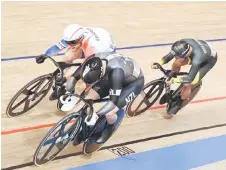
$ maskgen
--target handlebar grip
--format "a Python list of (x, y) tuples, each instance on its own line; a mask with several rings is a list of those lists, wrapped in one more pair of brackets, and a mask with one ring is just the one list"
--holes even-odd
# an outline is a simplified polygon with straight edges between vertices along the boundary
[(158, 66), (158, 70), (159, 68), (166, 76), (167, 74), (167, 73), (165, 69), (158, 63), (153, 63), (153, 64)]

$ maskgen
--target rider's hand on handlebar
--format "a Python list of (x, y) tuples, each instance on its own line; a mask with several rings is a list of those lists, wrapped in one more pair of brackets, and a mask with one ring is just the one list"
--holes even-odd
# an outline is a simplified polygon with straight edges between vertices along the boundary
[(159, 68), (157, 64), (156, 63), (152, 63), (151, 68), (154, 69), (158, 69)]
[(43, 63), (48, 56), (44, 54), (40, 54), (42, 55), (36, 56), (36, 63), (39, 64)]
[(99, 116), (94, 112), (93, 112), (92, 116), (89, 122), (88, 120), (87, 120), (89, 116), (86, 117), (84, 121), (85, 121), (85, 123), (89, 126), (94, 126), (95, 125), (97, 120), (98, 120)]

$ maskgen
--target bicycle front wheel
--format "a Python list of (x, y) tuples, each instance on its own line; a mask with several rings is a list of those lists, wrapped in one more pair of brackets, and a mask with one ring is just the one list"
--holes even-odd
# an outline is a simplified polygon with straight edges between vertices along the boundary
[(126, 109), (126, 113), (127, 117), (134, 117), (139, 115), (149, 109), (159, 98), (164, 88), (164, 81), (159, 79), (152, 81), (145, 85), (141, 93), (131, 102), (127, 105)]
[(45, 164), (53, 160), (67, 145), (77, 134), (78, 136), (79, 131), (81, 127), (81, 116), (77, 113), (71, 113), (59, 121), (56, 125), (51, 128), (47, 134), (42, 140), (36, 150), (33, 159), (34, 164), (38, 166)]

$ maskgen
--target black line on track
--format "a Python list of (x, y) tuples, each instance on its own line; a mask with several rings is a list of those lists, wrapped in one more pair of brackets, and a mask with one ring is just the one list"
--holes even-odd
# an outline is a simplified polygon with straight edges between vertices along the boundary
[[(182, 131), (172, 133), (156, 136), (131, 141), (120, 143), (108, 146), (102, 148), (99, 150), (104, 150), (108, 149), (125, 145), (133, 144), (148, 141), (158, 139), (174, 136), (184, 134), (193, 132), (202, 131), (204, 130), (216, 128), (226, 126), (226, 123), (222, 124), (220, 124), (204, 127), (193, 129)], [(2, 170), (13, 170), (23, 168), (30, 166), (34, 166), (34, 163), (32, 162), (28, 162), (23, 164), (12, 166), (6, 168), (2, 168)], [(73, 153), (60, 156), (56, 157), (52, 162), (56, 160), (64, 159), (69, 157), (82, 155), (84, 153), (82, 152), (76, 152), (78, 153)], [(43, 166), (45, 166), (44, 164)]]

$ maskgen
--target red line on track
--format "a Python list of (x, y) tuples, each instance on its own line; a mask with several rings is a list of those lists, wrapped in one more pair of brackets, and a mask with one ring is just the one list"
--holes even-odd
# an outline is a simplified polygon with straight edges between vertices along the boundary
[[(2, 135), (7, 135), (16, 133), (29, 131), (39, 129), (50, 127), (54, 126), (57, 123), (49, 123), (51, 124), (46, 124), (35, 126), (23, 128), (10, 130), (6, 131), (2, 131), (1, 134)], [(209, 102), (219, 100), (225, 100), (226, 98), (226, 96), (222, 96), (222, 97), (211, 98), (198, 100), (193, 101), (189, 104), (201, 103), (205, 102)], [(154, 106), (149, 109), (150, 110), (154, 110), (161, 109), (167, 107), (164, 105), (157, 105), (159, 106)]]

